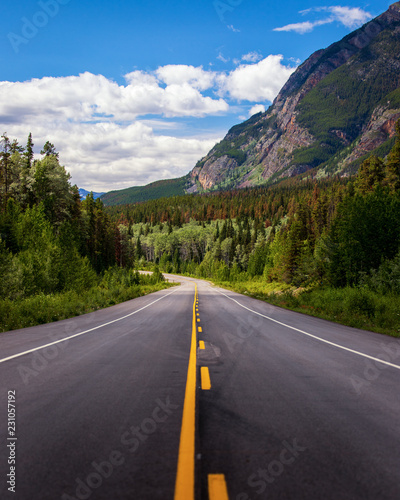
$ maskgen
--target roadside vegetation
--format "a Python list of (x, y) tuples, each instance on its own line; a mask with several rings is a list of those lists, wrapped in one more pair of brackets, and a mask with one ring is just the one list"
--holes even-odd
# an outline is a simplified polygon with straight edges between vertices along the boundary
[(111, 268), (96, 280), (97, 284), (80, 291), (72, 290), (56, 293), (47, 293), (41, 292), (18, 300), (4, 299), (0, 301), (0, 331), (7, 331), (57, 321), (92, 312), (172, 286), (172, 284), (165, 282), (162, 275), (159, 271), (150, 275), (140, 274), (136, 271), (128, 271), (117, 268)]
[(274, 305), (356, 328), (369, 330), (395, 337), (400, 337), (400, 294), (384, 294), (378, 293), (366, 287), (353, 287), (335, 288), (327, 286), (323, 287), (317, 286), (306, 289), (292, 287), (281, 283), (266, 284), (263, 280), (251, 280), (240, 282), (216, 282), (218, 285), (255, 298), (266, 301)]
[(121, 302), (169, 286), (158, 271), (149, 276), (142, 276), (132, 270), (132, 265), (122, 266), (119, 255), (118, 235), (115, 225), (105, 212), (101, 201), (95, 200), (90, 195), (81, 203), (77, 187), (70, 184), (69, 177), (64, 167), (60, 165), (54, 145), (46, 143), (42, 151), (43, 159), (33, 161), (33, 142), (30, 134), (25, 149), (4, 134), (1, 139), (0, 164), (0, 332), (67, 318)]

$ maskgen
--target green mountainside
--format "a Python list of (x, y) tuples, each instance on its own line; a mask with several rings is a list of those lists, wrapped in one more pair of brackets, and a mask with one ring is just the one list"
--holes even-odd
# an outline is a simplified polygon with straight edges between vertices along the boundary
[(314, 53), (293, 73), (269, 109), (230, 129), (226, 137), (199, 161), (191, 173), (192, 184), (200, 191), (268, 184), (286, 177), (292, 177), (313, 169), (312, 175), (324, 176), (334, 173), (345, 175), (355, 172), (363, 159), (372, 152), (387, 154), (393, 144), (395, 133), (395, 124), (400, 115), (400, 2), (396, 2), (383, 14), (329, 47)]
[(117, 205), (121, 205), (146, 201), (166, 197), (183, 195), (185, 192), (185, 188), (188, 182), (188, 177), (184, 175), (184, 177), (173, 179), (157, 181), (144, 186), (136, 186), (120, 190), (108, 192), (100, 197), (105, 206)]

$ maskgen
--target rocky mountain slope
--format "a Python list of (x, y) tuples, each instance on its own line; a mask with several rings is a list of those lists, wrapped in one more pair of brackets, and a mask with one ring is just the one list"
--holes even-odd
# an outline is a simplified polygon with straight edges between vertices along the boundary
[(384, 13), (336, 43), (311, 55), (291, 76), (269, 109), (230, 129), (226, 137), (211, 150), (195, 167), (190, 174), (191, 186), (189, 192), (212, 189), (257, 185), (300, 174), (312, 169), (317, 177), (337, 173), (345, 175), (356, 170), (364, 157), (374, 151), (383, 156), (389, 151), (394, 139), (396, 122), (400, 117), (400, 2), (396, 2)]

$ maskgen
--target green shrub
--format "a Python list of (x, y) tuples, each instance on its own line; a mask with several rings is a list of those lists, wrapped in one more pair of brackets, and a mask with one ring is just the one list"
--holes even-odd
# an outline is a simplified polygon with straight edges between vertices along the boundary
[(364, 315), (370, 319), (374, 317), (376, 308), (375, 301), (372, 294), (365, 290), (357, 288), (347, 288), (344, 303), (344, 307), (347, 313), (351, 314)]

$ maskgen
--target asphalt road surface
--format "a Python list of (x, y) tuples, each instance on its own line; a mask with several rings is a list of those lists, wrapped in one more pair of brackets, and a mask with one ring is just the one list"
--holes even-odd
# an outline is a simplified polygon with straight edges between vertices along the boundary
[(179, 278), (181, 285), (87, 315), (42, 326), (0, 334), (0, 498), (23, 500), (158, 500), (255, 500), (274, 499), (369, 500), (400, 499), (400, 340), (342, 326), (289, 311), (195, 280)]

